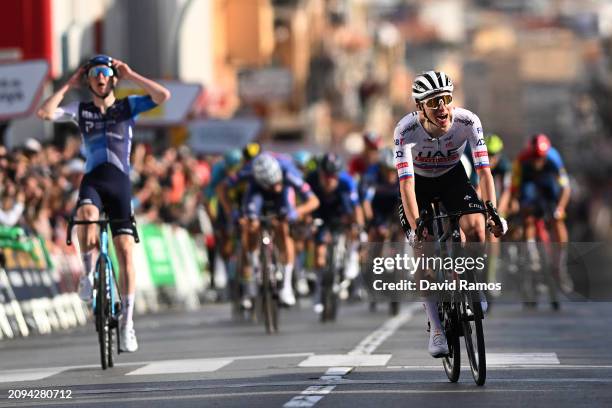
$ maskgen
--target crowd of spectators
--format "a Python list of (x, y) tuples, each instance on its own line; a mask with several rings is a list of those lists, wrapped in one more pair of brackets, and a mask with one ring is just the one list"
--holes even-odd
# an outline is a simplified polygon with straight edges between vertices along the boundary
[[(11, 151), (0, 144), (0, 227), (21, 226), (27, 233), (40, 236), (48, 243), (60, 242), (64, 239), (66, 220), (72, 213), (76, 204), (80, 182), (84, 174), (85, 164), (80, 152), (80, 139), (69, 137), (62, 147), (47, 143), (43, 143), (31, 138), (22, 146)], [(133, 183), (133, 202), (135, 213), (141, 222), (158, 222), (171, 223), (182, 226), (193, 232), (199, 232), (198, 211), (203, 208), (202, 191), (210, 179), (210, 166), (216, 157), (195, 157), (187, 147), (169, 148), (158, 155), (154, 155), (151, 148), (144, 144), (136, 144), (133, 149), (131, 178)]]
[[(86, 167), (80, 151), (80, 138), (70, 136), (61, 147), (48, 143), (42, 143), (33, 138), (28, 139), (24, 145), (10, 151), (0, 144), (0, 228), (18, 226), (23, 228), (27, 233), (40, 236), (49, 244), (63, 242), (65, 238), (66, 219), (71, 215), (77, 202), (78, 188)], [(205, 207), (203, 191), (210, 180), (211, 167), (219, 157), (194, 155), (187, 146), (171, 147), (155, 154), (148, 144), (135, 144), (132, 151), (133, 206), (139, 222), (169, 223), (181, 226), (194, 233), (202, 232), (201, 213)], [(612, 210), (609, 204), (612, 191), (610, 181), (593, 184), (584, 180), (574, 183), (574, 191), (568, 211), (568, 217), (571, 240), (612, 240)]]

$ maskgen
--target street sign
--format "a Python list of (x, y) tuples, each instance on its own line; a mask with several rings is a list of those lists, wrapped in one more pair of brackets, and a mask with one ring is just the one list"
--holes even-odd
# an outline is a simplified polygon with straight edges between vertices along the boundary
[(275, 68), (247, 69), (240, 71), (238, 75), (239, 87), (239, 95), (245, 102), (256, 102), (260, 101), (265, 102), (276, 100), (281, 101), (287, 100), (291, 95), (293, 84), (293, 78), (291, 73), (287, 68)]
[(6, 63), (0, 63), (0, 120), (7, 120), (19, 117), (30, 115), (38, 103), (42, 92), (43, 85), (48, 73), (48, 63), (44, 60), (30, 60), (25, 61)]
[(220, 120), (200, 120), (192, 122), (189, 127), (190, 138), (189, 139), (189, 145), (196, 153), (221, 153), (234, 148), (241, 148), (255, 138), (261, 130), (262, 126), (261, 120), (254, 118), (238, 118), (240, 119)]
[[(139, 125), (163, 126), (183, 124), (186, 120), (188, 115), (191, 111), (196, 100), (204, 88), (200, 84), (186, 83), (178, 81), (170, 81), (160, 80), (159, 83), (168, 89), (171, 93), (171, 98), (163, 104), (147, 112), (141, 113), (135, 122)], [(147, 94), (144, 90), (135, 84), (128, 81), (120, 81), (116, 91), (116, 96), (120, 98), (130, 95), (138, 95)]]

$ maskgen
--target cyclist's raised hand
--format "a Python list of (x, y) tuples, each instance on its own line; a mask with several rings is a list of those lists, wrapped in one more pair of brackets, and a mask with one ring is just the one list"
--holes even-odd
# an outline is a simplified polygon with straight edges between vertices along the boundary
[(81, 66), (75, 71), (67, 81), (67, 85), (72, 88), (78, 88), (81, 86), (83, 75), (85, 75), (85, 66)]
[(120, 60), (115, 59), (114, 58), (113, 63), (119, 75), (119, 78), (124, 79), (130, 79), (134, 72), (129, 66), (128, 64)]

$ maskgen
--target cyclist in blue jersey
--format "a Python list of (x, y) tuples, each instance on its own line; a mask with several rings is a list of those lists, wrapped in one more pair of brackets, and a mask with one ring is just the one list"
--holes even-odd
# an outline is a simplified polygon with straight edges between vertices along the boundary
[[(395, 218), (395, 211), (399, 203), (399, 180), (395, 165), (395, 159), (393, 150), (389, 148), (383, 148), (380, 153), (380, 162), (371, 166), (366, 172), (362, 180), (364, 214), (369, 223), (369, 241), (374, 242), (383, 242), (388, 238), (389, 232), (389, 227), (394, 224)], [(398, 237), (391, 237), (392, 240)]]
[[(215, 214), (214, 221), (214, 230), (217, 242), (216, 258), (214, 264), (217, 262), (223, 262), (227, 264), (233, 252), (232, 238), (232, 234), (234, 230), (234, 225), (231, 214), (226, 214), (222, 206), (218, 201), (218, 197), (217, 188), (226, 178), (234, 176), (239, 169), (242, 163), (242, 154), (240, 150), (236, 149), (232, 149), (225, 153), (222, 160), (220, 160), (213, 165), (211, 179), (210, 183), (205, 187), (204, 194), (208, 208), (209, 214)], [(218, 281), (221, 277), (215, 274), (214, 279), (216, 288)], [(217, 198), (216, 207), (212, 202)]]
[[(279, 294), (281, 302), (290, 306), (296, 303), (292, 285), (292, 277), (295, 261), (295, 252), (294, 243), (289, 231), (289, 223), (300, 219), (314, 210), (319, 206), (319, 200), (312, 192), (310, 187), (303, 179), (301, 174), (288, 159), (281, 156), (276, 157), (269, 153), (262, 153), (253, 160), (250, 174), (244, 173), (243, 177), (248, 177), (249, 183), (244, 202), (244, 212), (247, 218), (246, 227), (249, 239), (247, 248), (250, 266), (254, 269), (258, 269), (259, 265), (260, 222), (258, 218), (263, 214), (273, 214), (279, 216), (279, 221), (276, 226), (276, 236), (280, 244), (281, 256), (284, 262), (283, 281), (283, 286)], [(302, 203), (296, 206), (294, 196), (297, 192), (302, 198)]]
[[(321, 219), (324, 223), (318, 227), (315, 236), (315, 266), (318, 277), (314, 293), (314, 311), (320, 314), (323, 310), (321, 295), (321, 278), (326, 267), (327, 251), (327, 246), (330, 238), (331, 228), (337, 228), (341, 226), (357, 225), (362, 231), (364, 224), (363, 212), (360, 205), (357, 186), (354, 180), (343, 168), (343, 162), (339, 156), (330, 152), (321, 158), (317, 171), (309, 174), (306, 180), (321, 203), (319, 208), (313, 213), (313, 217)], [(351, 257), (356, 255), (359, 242), (356, 238), (356, 231), (351, 231), (350, 236), (353, 240), (349, 252)], [(354, 263), (353, 259), (347, 263)]]
[[(77, 218), (84, 220), (98, 220), (103, 209), (110, 219), (126, 220), (126, 222), (110, 224), (119, 263), (122, 298), (123, 302), (120, 329), (120, 347), (122, 351), (133, 352), (139, 349), (133, 325), (133, 314), (136, 285), (132, 253), (134, 244), (130, 219), (132, 214), (131, 199), (130, 166), (129, 162), (135, 117), (140, 113), (153, 109), (170, 98), (170, 92), (159, 84), (136, 73), (125, 63), (105, 55), (97, 55), (76, 71), (66, 83), (43, 103), (37, 115), (44, 120), (75, 122), (80, 128), (86, 164), (85, 174), (80, 186), (77, 207)], [(79, 282), (79, 293), (83, 300), (90, 300), (92, 295), (93, 273), (97, 257), (98, 237), (95, 225), (81, 226), (77, 231), (85, 272)], [(80, 86), (84, 76), (92, 96), (92, 102), (75, 102), (60, 106), (67, 92)], [(119, 79), (130, 80), (143, 88), (147, 95), (133, 95), (120, 99), (115, 98), (114, 90)]]

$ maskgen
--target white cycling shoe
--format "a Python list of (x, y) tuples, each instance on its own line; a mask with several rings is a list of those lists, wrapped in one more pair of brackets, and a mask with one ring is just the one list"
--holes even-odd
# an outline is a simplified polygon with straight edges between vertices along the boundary
[(80, 299), (86, 302), (91, 302), (93, 295), (93, 276), (89, 275), (82, 275), (79, 280), (78, 291)]
[(292, 288), (290, 287), (283, 287), (280, 292), (279, 294), (280, 300), (283, 304), (290, 306), (292, 306), (296, 304), (296, 299)]
[(128, 327), (124, 325), (120, 325), (120, 350), (123, 352), (127, 352), (131, 353), (138, 350), (138, 344), (136, 336), (133, 327)]
[(449, 351), (446, 337), (442, 330), (431, 329), (430, 334), (428, 349), (429, 353), (435, 358), (440, 358), (445, 356), (449, 354)]
[(319, 303), (316, 303), (313, 308), (313, 309), (316, 314), (321, 314), (324, 310), (324, 308), (323, 304)]

